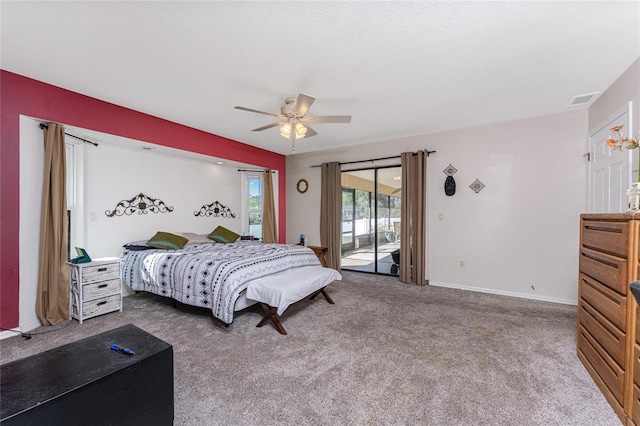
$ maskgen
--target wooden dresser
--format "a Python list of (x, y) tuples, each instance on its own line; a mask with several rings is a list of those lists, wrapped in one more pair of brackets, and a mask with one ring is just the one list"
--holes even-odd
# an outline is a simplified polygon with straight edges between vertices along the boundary
[(640, 227), (640, 213), (623, 213), (619, 214), (582, 214), (580, 221), (580, 234), (577, 353), (580, 359), (623, 423), (640, 426), (640, 331), (637, 316), (637, 304), (629, 289), (629, 283), (638, 279)]

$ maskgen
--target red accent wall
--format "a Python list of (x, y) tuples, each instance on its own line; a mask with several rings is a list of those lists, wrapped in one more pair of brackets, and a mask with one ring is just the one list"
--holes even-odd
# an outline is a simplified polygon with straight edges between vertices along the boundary
[(245, 163), (279, 171), (279, 241), (284, 243), (286, 239), (286, 160), (285, 156), (172, 122), (70, 91), (0, 69), (0, 327), (7, 329), (19, 326), (19, 195), (20, 172), (19, 167), (19, 116), (24, 115), (152, 143)]

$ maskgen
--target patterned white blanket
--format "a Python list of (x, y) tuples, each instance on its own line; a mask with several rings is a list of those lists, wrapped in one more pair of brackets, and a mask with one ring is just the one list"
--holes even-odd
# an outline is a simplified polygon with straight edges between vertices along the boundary
[(182, 250), (167, 250), (151, 249), (139, 251), (125, 250), (122, 254), (122, 277), (132, 290), (145, 291), (172, 298), (182, 303), (211, 309), (214, 316), (227, 324), (231, 324), (233, 320), (235, 302), (252, 280), (295, 268), (320, 264), (316, 255), (309, 247), (279, 244), (269, 244), (246, 241), (239, 241), (231, 244), (212, 243), (186, 245)]

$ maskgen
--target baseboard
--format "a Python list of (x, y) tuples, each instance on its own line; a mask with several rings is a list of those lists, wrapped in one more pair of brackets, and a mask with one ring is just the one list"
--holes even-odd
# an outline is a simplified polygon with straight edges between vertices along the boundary
[(523, 293), (513, 292), (469, 286), (438, 282), (430, 280), (428, 284), (435, 286), (458, 289), (462, 290), (493, 294), (529, 299), (569, 305), (577, 306), (577, 300), (539, 296)]
[(17, 336), (22, 334), (22, 330), (21, 332), (20, 330), (16, 328), (14, 329), (8, 330), (4, 330), (0, 332), (0, 340), (2, 340), (11, 337)]
[(42, 324), (38, 318), (36, 318), (30, 323), (26, 324), (22, 324), (20, 327), (23, 332), (28, 332), (36, 329), (42, 326)]
[(24, 324), (18, 327), (11, 329), (12, 331), (7, 330), (0, 332), (0, 340), (10, 337), (22, 334), (22, 333), (26, 333), (42, 326), (42, 325), (38, 319), (35, 320), (28, 324)]

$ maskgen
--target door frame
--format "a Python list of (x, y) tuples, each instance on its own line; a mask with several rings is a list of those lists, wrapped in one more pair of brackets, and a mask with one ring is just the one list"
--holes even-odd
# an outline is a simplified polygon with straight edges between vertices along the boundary
[[(397, 168), (402, 169), (402, 164), (391, 164), (391, 165), (367, 167), (345, 170), (341, 170), (341, 173), (346, 173), (360, 171), (373, 171), (374, 173), (373, 187), (375, 192), (370, 194), (369, 205), (370, 210), (373, 203), (373, 214), (375, 226), (373, 230), (374, 264), (374, 271), (360, 271), (352, 270), (357, 272), (390, 276), (399, 276), (395, 274), (386, 273), (378, 271), (378, 240), (377, 242), (378, 226), (377, 222), (378, 214), (378, 171), (382, 169)], [(355, 189), (353, 201), (354, 206), (353, 217), (354, 223), (353, 232), (354, 248), (355, 246)], [(404, 204), (401, 204), (401, 208), (404, 208)], [(346, 190), (343, 186), (342, 191)], [(347, 267), (343, 269), (350, 270)], [(373, 199), (371, 198), (373, 194)]]

